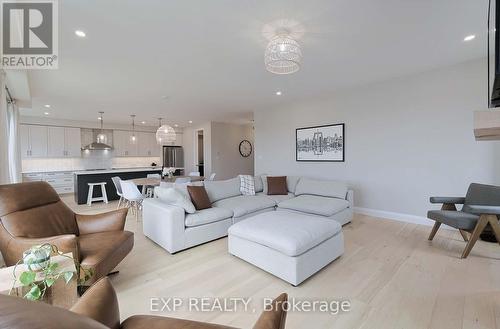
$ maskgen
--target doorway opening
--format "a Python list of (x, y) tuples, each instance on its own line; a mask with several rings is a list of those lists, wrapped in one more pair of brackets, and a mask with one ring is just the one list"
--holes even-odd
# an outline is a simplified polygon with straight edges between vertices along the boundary
[(197, 130), (196, 134), (197, 142), (196, 162), (195, 165), (197, 168), (200, 174), (200, 176), (204, 176), (204, 137), (203, 130)]

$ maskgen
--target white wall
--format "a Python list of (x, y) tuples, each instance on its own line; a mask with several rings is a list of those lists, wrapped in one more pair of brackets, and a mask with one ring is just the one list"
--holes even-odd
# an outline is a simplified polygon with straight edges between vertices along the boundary
[(242, 140), (246, 140), (250, 141), (253, 147), (254, 141), (254, 136), (253, 125), (249, 124), (244, 125), (218, 122), (212, 122), (212, 171), (217, 174), (216, 179), (228, 179), (236, 176), (239, 174), (254, 174), (254, 153), (245, 158), (239, 152), (239, 145)]
[[(470, 182), (500, 184), (500, 142), (476, 142), (473, 135), (472, 120), (472, 111), (486, 108), (486, 73), (485, 60), (470, 62), (448, 68), (337, 92), (326, 97), (261, 110), (254, 113), (255, 125), (256, 173), (305, 175), (346, 181), (355, 189), (355, 206), (424, 217), (429, 207), (428, 197), (434, 195), (463, 196)], [(307, 163), (295, 161), (295, 128), (302, 127), (345, 122), (345, 163)]]

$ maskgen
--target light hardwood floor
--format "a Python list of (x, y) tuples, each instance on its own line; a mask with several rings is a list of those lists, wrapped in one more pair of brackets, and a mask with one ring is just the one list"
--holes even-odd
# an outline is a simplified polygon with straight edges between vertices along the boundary
[[(458, 231), (440, 230), (432, 243), (426, 240), (431, 227), (405, 223), (355, 214), (352, 223), (344, 226), (345, 242), (345, 254), (298, 287), (294, 287), (267, 273), (227, 253), (227, 239), (222, 239), (171, 255), (148, 239), (142, 233), (141, 222), (136, 223), (134, 216), (128, 215), (126, 229), (135, 232), (135, 245), (133, 251), (117, 268), (121, 272), (111, 278), (118, 295), (122, 319), (134, 314), (151, 314), (218, 323), (243, 328), (251, 328), (260, 311), (263, 298), (276, 296), (283, 291), (300, 300), (350, 300), (352, 307), (350, 312), (334, 315), (322, 313), (288, 313), (287, 328), (367, 328), (401, 329), (422, 328), (450, 329), (465, 328), (500, 328), (500, 247), (496, 244), (479, 241), (466, 260), (459, 258), (465, 245)], [(150, 297), (251, 297), (257, 312), (205, 312), (190, 313), (186, 311), (150, 313)], [(93, 213), (116, 208), (116, 203), (77, 206), (69, 196), (65, 200), (76, 212)]]

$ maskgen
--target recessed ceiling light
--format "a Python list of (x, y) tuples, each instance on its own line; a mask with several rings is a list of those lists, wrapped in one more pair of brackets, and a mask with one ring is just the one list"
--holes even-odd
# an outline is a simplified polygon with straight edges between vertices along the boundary
[(44, 112), (44, 115), (49, 115), (49, 112)]
[(84, 31), (80, 30), (76, 30), (75, 32), (75, 36), (76, 34), (77, 36), (82, 38), (85, 37), (86, 37), (86, 33)]
[(174, 124), (174, 127), (178, 127), (179, 125), (178, 124)]
[(474, 35), (469, 35), (465, 37), (464, 40), (464, 41), (468, 42), (466, 41), (470, 41), (476, 38), (476, 36)]
[(191, 124), (194, 122), (191, 120), (189, 120), (188, 123)]
[(274, 93), (278, 96), (281, 96), (282, 94), (282, 92), (280, 91), (276, 91), (276, 93)]
[(98, 120), (102, 120), (102, 117), (98, 117)]
[(43, 106), (46, 108), (50, 108), (52, 106), (48, 104), (47, 104)]
[(141, 122), (143, 125), (147, 123), (144, 121)]

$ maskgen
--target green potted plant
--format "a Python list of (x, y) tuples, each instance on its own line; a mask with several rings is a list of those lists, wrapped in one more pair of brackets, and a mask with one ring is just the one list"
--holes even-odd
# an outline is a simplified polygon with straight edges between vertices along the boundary
[[(13, 287), (11, 293), (16, 285), (24, 289), (23, 297), (30, 300), (39, 300), (43, 299), (48, 289), (54, 285), (59, 280), (64, 280), (67, 285), (78, 272), (79, 274), (77, 279), (79, 286), (89, 279), (93, 274), (91, 270), (82, 268), (77, 260), (59, 251), (56, 245), (44, 244), (42, 245), (36, 245), (27, 250), (23, 254), (23, 259), (16, 264), (13, 271), (14, 275)], [(53, 256), (57, 255), (72, 259), (75, 263), (76, 271), (70, 271), (61, 269), (58, 262), (54, 261)], [(19, 276), (16, 276), (16, 268), (22, 263), (27, 266), (27, 270), (22, 272)]]

